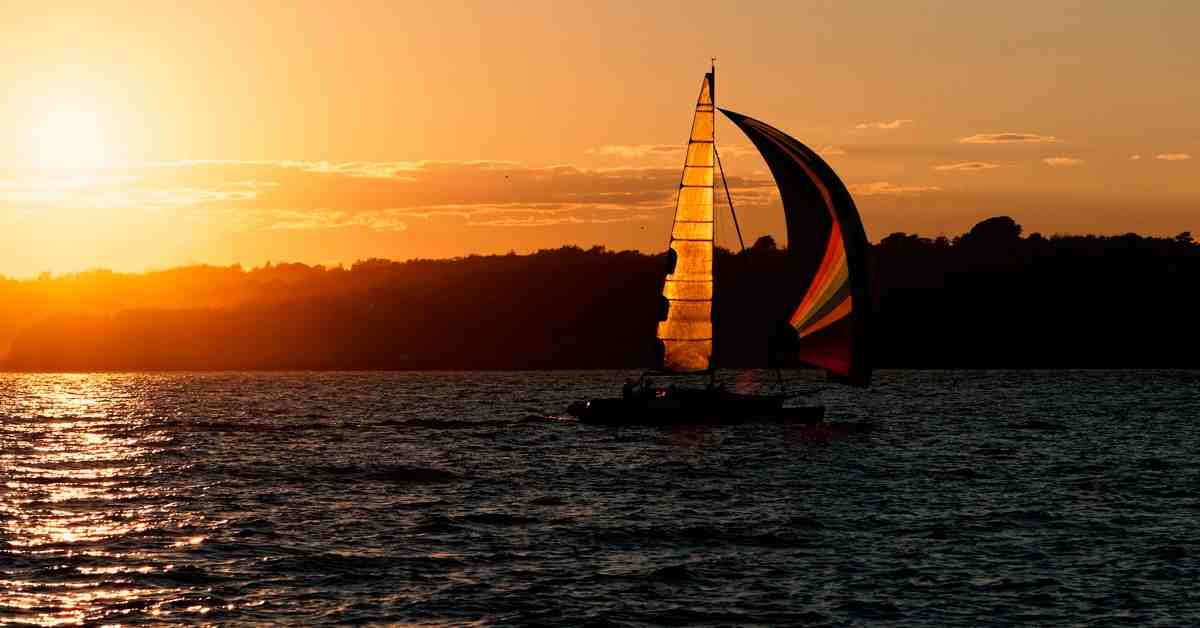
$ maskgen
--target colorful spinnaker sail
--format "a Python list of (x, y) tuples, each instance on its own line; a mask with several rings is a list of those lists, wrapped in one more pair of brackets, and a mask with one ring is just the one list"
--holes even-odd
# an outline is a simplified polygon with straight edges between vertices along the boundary
[(790, 271), (797, 284), (781, 288), (796, 291), (795, 308), (788, 318), (788, 338), (775, 340), (787, 346), (794, 359), (826, 369), (846, 383), (862, 386), (869, 385), (871, 370), (868, 357), (867, 320), (870, 309), (868, 260), (869, 243), (854, 203), (847, 189), (829, 165), (807, 146), (766, 123), (725, 109), (720, 110), (750, 138), (768, 165), (779, 190), (785, 213)]
[(714, 80), (711, 72), (705, 75), (695, 110), (677, 201), (668, 255), (669, 267), (662, 293), (667, 305), (664, 319), (658, 323), (657, 336), (662, 344), (661, 369), (674, 372), (693, 372), (709, 370), (712, 351), (713, 237), (714, 126)]

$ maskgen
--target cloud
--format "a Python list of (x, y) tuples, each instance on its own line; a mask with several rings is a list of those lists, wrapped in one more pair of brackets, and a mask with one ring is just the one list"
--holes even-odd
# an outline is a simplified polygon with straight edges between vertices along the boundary
[(1018, 143), (1061, 143), (1061, 140), (1053, 136), (1048, 136), (1026, 133), (989, 133), (987, 134), (978, 134), (965, 137), (959, 139), (959, 143), (970, 144), (995, 144)]
[(626, 204), (669, 198), (678, 184), (679, 171), (675, 168), (646, 169), (642, 168), (585, 169), (562, 165), (533, 167), (515, 163), (490, 161), (450, 162), (429, 161), (406, 164), (400, 169), (394, 164), (336, 164), (301, 162), (193, 162), (151, 166), (137, 170), (125, 185), (72, 186), (68, 190), (75, 198), (66, 200), (81, 202), (100, 193), (106, 206), (127, 202), (136, 205), (156, 205), (163, 208), (186, 206), (225, 206), (264, 209), (328, 210), (367, 211), (433, 205), (481, 203), (566, 201), (598, 204), (618, 200)]
[[(241, 230), (307, 230), (361, 228), (377, 231), (404, 231), (416, 220), (456, 217), (470, 226), (507, 227), (561, 224), (603, 224), (670, 216), (680, 176), (678, 167), (630, 167), (589, 169), (566, 165), (534, 166), (504, 161), (341, 162), (261, 161), (192, 161), (143, 164), (105, 173), (101, 176), (41, 180), (26, 173), (0, 171), (0, 216), (49, 215), (56, 211), (67, 213), (86, 208), (166, 214), (185, 220), (219, 221)], [(729, 184), (739, 205), (761, 203), (762, 192), (775, 190), (769, 179), (730, 176)]]
[(1187, 153), (1167, 153), (1165, 154), (1159, 154), (1154, 157), (1156, 160), (1167, 161), (1184, 161), (1192, 159), (1191, 155)]
[(1131, 156), (1128, 158), (1132, 161), (1137, 161), (1142, 159), (1142, 155), (1136, 155), (1136, 154)]
[[(665, 159), (680, 160), (680, 167), (687, 142), (681, 142), (677, 144), (605, 145), (590, 148), (586, 149), (585, 154), (609, 157), (617, 157), (630, 160), (661, 160)], [(750, 145), (736, 142), (721, 143), (717, 149), (723, 161), (757, 154), (757, 150)]]
[(999, 168), (1002, 167), (998, 164), (979, 161), (967, 161), (933, 166), (933, 170), (947, 172), (974, 172)]
[(730, 142), (728, 143), (720, 143), (717, 147), (717, 151), (723, 160), (759, 155), (758, 150), (750, 144), (746, 143)]
[(91, 173), (65, 174), (60, 176), (42, 176), (21, 177), (16, 173), (7, 173), (10, 178), (0, 179), (0, 192), (21, 191), (55, 190), (93, 188), (100, 186), (124, 185), (136, 181), (137, 177), (125, 174)]
[[(736, 210), (763, 208), (777, 204), (780, 200), (778, 189), (772, 184), (759, 185), (740, 187), (731, 184), (730, 193), (734, 200), (734, 206)], [(717, 202), (723, 206), (716, 210), (721, 212), (726, 202), (723, 191), (718, 193)]]
[(818, 154), (825, 157), (846, 155), (847, 153), (844, 149), (832, 146), (827, 146), (817, 150)]
[(651, 144), (629, 145), (604, 145), (587, 149), (585, 153), (590, 154), (608, 156), (617, 156), (632, 159), (638, 159), (650, 157), (681, 156), (687, 145), (681, 142), (680, 144)]
[(500, 227), (545, 227), (566, 224), (609, 224), (623, 222), (636, 222), (649, 221), (654, 217), (650, 214), (633, 214), (635, 215), (604, 217), (605, 216), (545, 215), (510, 216), (470, 220), (467, 224), (471, 226)]
[(1081, 159), (1062, 156), (1053, 157), (1045, 158), (1041, 160), (1043, 163), (1052, 167), (1070, 167), (1080, 165), (1085, 162)]
[(447, 218), (461, 220), (466, 227), (542, 227), (567, 224), (605, 224), (647, 221), (654, 218), (653, 213), (630, 213), (630, 208), (619, 205), (606, 206), (580, 203), (506, 204), (481, 204), (444, 205), (413, 208), (398, 208), (357, 212), (329, 209), (295, 210), (286, 209), (241, 211), (217, 210), (213, 212), (234, 223), (243, 231), (269, 230), (288, 231), (321, 230), (362, 227), (376, 232), (405, 232), (414, 220), (426, 221)]
[(872, 182), (868, 183), (851, 184), (847, 186), (854, 195), (861, 196), (914, 196), (929, 192), (941, 191), (939, 186), (912, 186), (896, 185), (889, 182)]
[(59, 177), (0, 180), (0, 206), (47, 207), (66, 207), (96, 209), (162, 210), (252, 199), (262, 190), (274, 186), (273, 182), (250, 180), (229, 182), (197, 187), (189, 186), (163, 187), (143, 185), (143, 176), (132, 174), (105, 174)]
[(423, 162), (345, 162), (341, 163), (319, 162), (299, 162), (295, 165), (310, 172), (317, 172), (341, 174), (353, 177), (366, 178), (397, 179), (409, 179), (404, 173), (419, 169)]
[(646, 221), (654, 217), (650, 210), (669, 209), (656, 203), (645, 204), (639, 208), (647, 211), (640, 213), (629, 213), (633, 208), (619, 203), (607, 204), (583, 203), (481, 203), (432, 206), (417, 208), (393, 210), (389, 213), (395, 217), (429, 219), (450, 217), (464, 219), (467, 226), (519, 227), (540, 227), (564, 224), (605, 224)]
[(914, 120), (906, 119), (894, 119), (896, 120), (861, 123), (856, 125), (854, 129), (870, 129), (893, 130), (912, 123)]
[(399, 219), (389, 211), (377, 211), (354, 213), (342, 210), (314, 210), (308, 211), (286, 210), (277, 210), (265, 214), (271, 220), (267, 228), (274, 230), (305, 230), (362, 227), (378, 232), (394, 232), (407, 230), (407, 223)]

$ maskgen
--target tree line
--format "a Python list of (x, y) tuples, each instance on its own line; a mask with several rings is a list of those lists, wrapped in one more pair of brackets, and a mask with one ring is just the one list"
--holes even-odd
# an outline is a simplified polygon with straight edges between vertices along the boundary
[[(253, 269), (198, 266), (135, 275), (101, 271), (27, 280), (0, 279), (0, 364), (6, 370), (63, 371), (263, 369), (507, 369), (652, 367), (665, 255), (569, 246), (535, 253), (398, 262), (371, 258), (347, 268), (282, 263)], [(877, 366), (904, 368), (983, 368), (1200, 367), (1196, 286), (1200, 285), (1200, 247), (1187, 232), (1175, 237), (1028, 235), (1010, 217), (989, 218), (957, 238), (930, 238), (893, 232), (872, 247), (873, 326), (872, 353)], [(785, 251), (765, 236), (744, 252), (715, 252), (714, 362), (731, 367), (765, 365), (767, 335), (796, 294)]]

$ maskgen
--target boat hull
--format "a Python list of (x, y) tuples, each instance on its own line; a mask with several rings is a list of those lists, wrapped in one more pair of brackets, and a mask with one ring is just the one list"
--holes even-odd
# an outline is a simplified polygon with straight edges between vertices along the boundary
[(824, 420), (824, 406), (783, 407), (785, 396), (764, 396), (696, 393), (646, 399), (638, 398), (606, 398), (574, 403), (567, 410), (583, 423), (601, 425), (724, 425), (748, 423), (779, 423), (818, 424)]

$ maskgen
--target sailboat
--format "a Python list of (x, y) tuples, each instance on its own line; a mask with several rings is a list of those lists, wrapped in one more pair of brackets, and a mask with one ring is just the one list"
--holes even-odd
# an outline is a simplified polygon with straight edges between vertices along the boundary
[(703, 79), (695, 110), (677, 197), (662, 294), (665, 310), (657, 326), (658, 361), (650, 376), (709, 375), (706, 388), (658, 388), (649, 384), (645, 374), (639, 386), (627, 381), (621, 397), (577, 402), (567, 409), (583, 422), (609, 424), (738, 423), (748, 421), (822, 422), (823, 406), (784, 407), (792, 396), (783, 391), (769, 394), (738, 394), (716, 384), (712, 317), (716, 170), (724, 176), (715, 139), (715, 113), (718, 109), (748, 137), (768, 165), (778, 189), (785, 214), (787, 238), (787, 276), (795, 279), (777, 287), (787, 293), (789, 308), (778, 313), (765, 362), (770, 366), (805, 364), (825, 370), (832, 382), (867, 387), (871, 376), (868, 339), (870, 308), (868, 269), (869, 242), (850, 193), (831, 167), (811, 149), (768, 123), (715, 106), (715, 64)]

